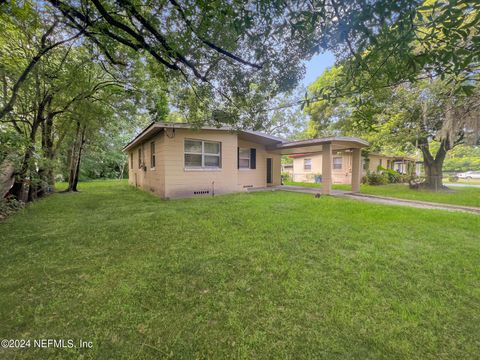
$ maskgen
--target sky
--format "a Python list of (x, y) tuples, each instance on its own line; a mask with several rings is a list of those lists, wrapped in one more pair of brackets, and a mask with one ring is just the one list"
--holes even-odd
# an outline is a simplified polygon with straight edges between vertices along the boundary
[(300, 85), (306, 87), (316, 80), (318, 76), (320, 76), (325, 69), (335, 64), (335, 56), (330, 52), (326, 52), (314, 56), (310, 61), (306, 62), (306, 73), (304, 78)]

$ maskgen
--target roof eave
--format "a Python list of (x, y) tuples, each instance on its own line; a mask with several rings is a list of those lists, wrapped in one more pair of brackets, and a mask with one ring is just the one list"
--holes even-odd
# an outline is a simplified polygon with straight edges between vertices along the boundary
[[(153, 122), (147, 127), (130, 142), (121, 150), (125, 152), (134, 147), (150, 136), (154, 131), (163, 129), (168, 128), (172, 128), (191, 129), (195, 127), (188, 123), (171, 123)], [(224, 126), (220, 127), (210, 126), (205, 126), (197, 129), (200, 130), (209, 130), (228, 131), (248, 134), (253, 136), (262, 138), (268, 141), (268, 142), (283, 143), (283, 139), (270, 135), (254, 131), (246, 130), (238, 130), (231, 127)]]

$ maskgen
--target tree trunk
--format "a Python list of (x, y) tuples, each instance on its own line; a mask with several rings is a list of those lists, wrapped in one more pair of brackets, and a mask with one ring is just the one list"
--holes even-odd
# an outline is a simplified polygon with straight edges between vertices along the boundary
[(443, 159), (436, 159), (432, 162), (424, 161), (425, 173), (426, 177), (425, 186), (428, 188), (436, 191), (443, 188), (443, 169), (442, 171), (443, 165)]
[(45, 184), (53, 190), (55, 185), (54, 172), (54, 167), (53, 163), (56, 155), (54, 150), (53, 133), (53, 117), (51, 113), (48, 113), (44, 123), (42, 123), (42, 148), (44, 156), (47, 161), (43, 170), (42, 168), (41, 174)]
[(80, 147), (79, 147), (77, 160), (75, 172), (75, 177), (72, 186), (72, 190), (74, 191), (78, 191), (77, 188), (78, 181), (79, 177), (79, 174), (81, 159), (82, 152), (85, 141), (85, 126), (84, 128), (81, 135)]
[(13, 185), (15, 181), (14, 172), (15, 174), (15, 168), (12, 160), (7, 157), (0, 165), (0, 198), (2, 198), (9, 192)]
[(419, 145), (424, 157), (425, 180), (424, 187), (435, 191), (440, 190), (444, 188), (443, 181), (443, 165), (447, 152), (449, 148), (446, 141), (442, 141), (435, 157), (435, 159), (432, 154), (431, 155), (428, 143), (426, 141)]
[(86, 127), (81, 128), (80, 123), (77, 123), (77, 127), (75, 139), (72, 149), (71, 154), (69, 174), (68, 185), (67, 191), (78, 191), (77, 188), (81, 159), (82, 152), (85, 141), (85, 137)]

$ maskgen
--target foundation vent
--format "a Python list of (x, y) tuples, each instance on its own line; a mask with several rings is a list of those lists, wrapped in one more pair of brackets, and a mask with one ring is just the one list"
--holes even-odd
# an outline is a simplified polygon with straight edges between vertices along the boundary
[(199, 191), (195, 191), (193, 192), (195, 196), (196, 195), (201, 195), (208, 194), (211, 192), (208, 190), (201, 190)]

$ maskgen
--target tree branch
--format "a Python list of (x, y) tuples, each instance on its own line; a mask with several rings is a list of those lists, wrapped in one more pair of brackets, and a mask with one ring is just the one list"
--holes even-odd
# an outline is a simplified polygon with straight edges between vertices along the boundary
[(12, 89), (12, 94), (10, 98), (4, 107), (0, 111), (0, 119), (2, 119), (5, 115), (13, 110), (13, 107), (17, 98), (19, 89), (23, 83), (27, 78), (29, 74), (44, 55), (55, 48), (63, 44), (75, 39), (85, 32), (82, 30), (73, 36), (71, 37), (55, 43), (45, 47), (46, 42), (46, 38), (52, 33), (57, 23), (55, 22), (47, 31), (42, 37), (41, 42), (41, 49), (37, 53), (31, 60), (20, 76), (17, 80)]
[(236, 61), (249, 66), (253, 67), (257, 69), (261, 69), (262, 65), (255, 64), (245, 60), (230, 52), (218, 46), (206, 39), (200, 36), (195, 30), (191, 22), (186, 15), (184, 11), (180, 5), (176, 0), (169, 0), (171, 4), (175, 7), (180, 14), (184, 21), (192, 32), (196, 36), (206, 45), (216, 51)]

